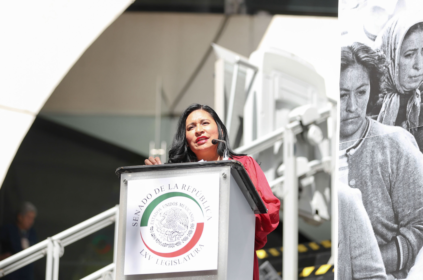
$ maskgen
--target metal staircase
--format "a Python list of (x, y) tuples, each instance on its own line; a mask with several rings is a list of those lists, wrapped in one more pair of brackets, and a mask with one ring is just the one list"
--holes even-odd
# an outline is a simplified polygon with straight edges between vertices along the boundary
[[(115, 223), (115, 229), (114, 256), (113, 263), (94, 273), (83, 278), (83, 280), (106, 279), (114, 279), (114, 268), (116, 260), (116, 253), (119, 206), (116, 206), (73, 227), (68, 229), (20, 252), (0, 262), (0, 278), (20, 268), (44, 257), (47, 257), (46, 272), (46, 280), (59, 280), (59, 266), (60, 258), (65, 252), (65, 247), (97, 231)], [(270, 182), (271, 189), (276, 193), (278, 197), (283, 197), (285, 202), (284, 209), (284, 221), (290, 220), (290, 227), (285, 227), (284, 232), (284, 249), (282, 253), (284, 262), (283, 268), (291, 267), (292, 273), (298, 277), (298, 246), (297, 242), (292, 242), (292, 236), (298, 235), (298, 227), (292, 226), (297, 224), (299, 216), (292, 213), (298, 213), (298, 199), (298, 175), (296, 171), (297, 162), (294, 151), (295, 136), (303, 132), (307, 128), (298, 121), (292, 121), (286, 128), (280, 129), (268, 135), (262, 137), (245, 146), (236, 149), (237, 153), (253, 154), (266, 149), (274, 145), (278, 142), (282, 141), (286, 151), (287, 149), (292, 151), (284, 153), (284, 163), (291, 167), (291, 171), (287, 168), (282, 176)], [(310, 162), (307, 174), (302, 174), (302, 176), (311, 176), (318, 172), (326, 171), (331, 172), (333, 162), (326, 158), (322, 160)], [(326, 121), (331, 114), (336, 113), (336, 107), (329, 106), (320, 110), (318, 117), (315, 122), (319, 122)], [(286, 201), (291, 201), (291, 203), (286, 203)], [(273, 262), (277, 259), (273, 258)]]
[(117, 232), (119, 221), (119, 207), (118, 205), (102, 213), (87, 220), (30, 247), (0, 262), (0, 279), (4, 276), (44, 257), (47, 257), (46, 272), (46, 280), (59, 280), (59, 266), (60, 258), (65, 252), (65, 247), (97, 231), (115, 223), (115, 245), (113, 259), (114, 263), (84, 278), (85, 280), (104, 279), (114, 279), (113, 272), (116, 259)]

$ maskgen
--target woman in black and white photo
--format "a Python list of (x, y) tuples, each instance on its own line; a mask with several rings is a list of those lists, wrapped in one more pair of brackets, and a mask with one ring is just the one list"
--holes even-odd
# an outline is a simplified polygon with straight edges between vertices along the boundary
[(376, 121), (366, 116), (369, 103), (377, 99), (380, 89), (380, 80), (384, 73), (385, 60), (384, 55), (361, 43), (355, 43), (350, 46), (342, 48), (341, 55), (340, 100), (340, 134), (339, 175), (342, 182), (361, 191), (364, 206), (370, 220), (389, 279), (405, 279), (411, 270), (415, 273), (422, 275), (417, 269), (412, 269), (419, 252), (423, 245), (423, 155), (420, 151), (414, 137), (406, 130), (396, 126), (389, 126)]
[(400, 126), (410, 131), (415, 137), (421, 151), (423, 151), (423, 129), (418, 129), (423, 123), (423, 114), (421, 114), (421, 93), (419, 88), (422, 84), (423, 80), (423, 17), (420, 16), (416, 17), (409, 14), (404, 14), (403, 16), (397, 17), (390, 21), (376, 40), (376, 44), (375, 48), (381, 50), (385, 55), (387, 59), (387, 68), (386, 75), (383, 80), (383, 86), (382, 90), (383, 100), (383, 104), (379, 114), (377, 120), (383, 124)]

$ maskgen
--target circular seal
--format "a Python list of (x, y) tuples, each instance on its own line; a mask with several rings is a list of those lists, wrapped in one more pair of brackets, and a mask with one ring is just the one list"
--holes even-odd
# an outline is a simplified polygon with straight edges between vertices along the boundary
[(194, 227), (194, 222), (192, 218), (193, 216), (189, 208), (187, 210), (183, 209), (182, 204), (176, 205), (178, 206), (173, 206), (173, 203), (169, 203), (170, 205), (165, 204), (162, 208), (159, 208), (158, 213), (152, 221), (152, 226), (150, 227), (151, 235), (155, 238), (157, 243), (164, 247), (172, 247), (181, 245), (182, 242), (186, 242), (192, 234), (192, 230), (189, 229)]
[(204, 225), (204, 216), (203, 211), (200, 205), (192, 196), (179, 192), (170, 192), (162, 195), (154, 199), (146, 208), (142, 215), (140, 223), (140, 235), (143, 242), (147, 249), (158, 256), (170, 258), (179, 256), (188, 252), (195, 246), (203, 233)]

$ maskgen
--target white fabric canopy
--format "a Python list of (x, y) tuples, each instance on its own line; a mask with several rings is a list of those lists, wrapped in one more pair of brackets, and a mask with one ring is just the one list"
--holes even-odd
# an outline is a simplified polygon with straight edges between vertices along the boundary
[(40, 0), (36, 1), (28, 0), (14, 1), (0, 1), (0, 33), (2, 38), (0, 46), (0, 186), (1, 186), (8, 169), (21, 142), (39, 111), (56, 87), (76, 61), (92, 42), (131, 4), (132, 0)]

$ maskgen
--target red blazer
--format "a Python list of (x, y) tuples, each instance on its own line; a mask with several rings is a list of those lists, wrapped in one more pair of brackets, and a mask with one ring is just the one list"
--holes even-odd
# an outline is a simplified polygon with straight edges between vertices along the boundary
[[(255, 229), (255, 250), (262, 249), (267, 242), (267, 235), (275, 229), (279, 223), (280, 200), (274, 196), (263, 172), (257, 162), (252, 158), (248, 156), (242, 156), (232, 158), (243, 164), (252, 181), (268, 210), (268, 214), (256, 214)], [(256, 253), (254, 251), (254, 261), (253, 280), (259, 280), (259, 272), (258, 261)]]

